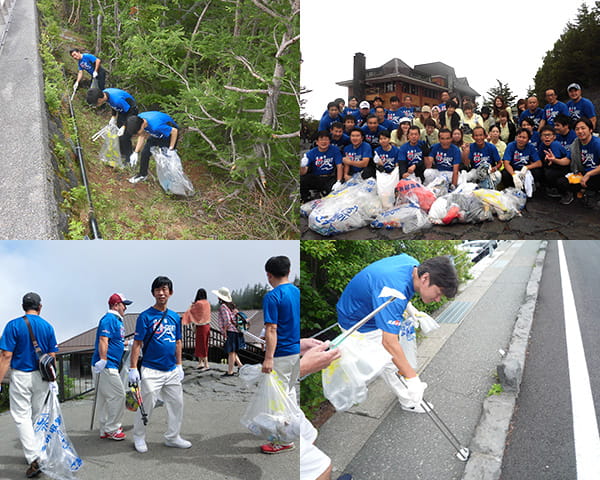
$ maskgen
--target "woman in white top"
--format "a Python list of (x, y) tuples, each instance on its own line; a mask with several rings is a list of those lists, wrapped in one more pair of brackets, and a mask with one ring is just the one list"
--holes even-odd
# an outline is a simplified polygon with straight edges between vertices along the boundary
[(500, 126), (494, 125), (490, 127), (488, 135), (488, 141), (496, 147), (501, 158), (503, 158), (504, 152), (506, 150), (507, 144), (500, 139)]

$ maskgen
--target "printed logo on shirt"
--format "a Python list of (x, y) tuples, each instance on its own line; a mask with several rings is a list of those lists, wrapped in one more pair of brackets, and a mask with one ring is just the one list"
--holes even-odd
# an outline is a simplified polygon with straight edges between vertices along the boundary
[(402, 324), (402, 320), (389, 320), (387, 323), (388, 325), (399, 326)]
[(323, 155), (320, 155), (316, 156), (315, 161), (315, 166), (324, 171), (327, 170), (333, 170), (333, 160), (331, 157), (327, 157), (324, 153)]
[[(156, 339), (161, 340), (172, 343), (175, 343), (176, 341), (175, 337), (176, 325), (172, 324), (166, 324), (163, 322), (158, 328), (155, 333)], [(153, 323), (153, 329), (154, 329), (159, 320), (158, 320)]]

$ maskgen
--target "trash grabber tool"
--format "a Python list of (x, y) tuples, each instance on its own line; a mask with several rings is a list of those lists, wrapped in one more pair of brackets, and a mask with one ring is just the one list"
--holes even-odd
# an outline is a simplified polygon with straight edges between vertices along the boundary
[[(427, 400), (423, 399), (420, 404), (423, 409), (436, 426), (451, 444), (456, 451), (456, 457), (465, 463), (469, 458), (470, 454), (470, 450), (462, 444), (433, 408), (433, 406)], [(407, 388), (407, 385), (404, 378), (397, 372), (397, 374), (402, 384)]]
[(246, 330), (243, 333), (243, 334), (252, 340), (261, 344), (266, 344), (266, 341), (259, 337)]
[(141, 390), (138, 384), (135, 384), (134, 386), (137, 402), (138, 402), (140, 411), (144, 425), (147, 425), (148, 420), (148, 416), (145, 410), (141, 393)]
[(339, 326), (338, 323), (334, 323), (328, 327), (316, 333), (310, 337), (308, 338), (316, 338), (328, 331), (337, 326)]
[(94, 397), (92, 411), (90, 427), (90, 430), (93, 430), (94, 421), (95, 417), (96, 406), (98, 393), (98, 387), (101, 373), (98, 373), (97, 376), (95, 384), (94, 393)]

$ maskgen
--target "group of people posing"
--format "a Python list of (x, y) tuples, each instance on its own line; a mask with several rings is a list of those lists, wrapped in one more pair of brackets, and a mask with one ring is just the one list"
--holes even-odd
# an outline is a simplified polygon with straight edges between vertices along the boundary
[[(89, 53), (83, 53), (77, 48), (70, 50), (70, 56), (78, 62), (78, 76), (72, 88), (75, 94), (83, 77), (83, 71), (89, 73), (92, 79), (91, 88), (87, 91), (86, 98), (87, 103), (93, 106), (100, 106), (106, 103), (111, 107), (111, 117), (109, 124), (119, 126), (119, 143), (120, 151), (124, 164), (136, 167), (139, 158), (140, 167), (139, 173), (130, 178), (129, 182), (136, 183), (146, 180), (148, 175), (148, 170), (152, 147), (168, 147), (167, 155), (171, 155), (175, 152), (179, 136), (179, 126), (172, 117), (165, 113), (158, 111), (139, 112), (135, 98), (127, 91), (116, 88), (105, 88), (106, 72), (102, 66), (100, 59)], [(134, 135), (138, 135), (136, 145), (132, 148), (132, 139)]]
[(573, 202), (574, 194), (583, 190), (586, 205), (596, 205), (596, 194), (600, 188), (600, 140), (593, 133), (596, 128), (596, 115), (593, 103), (582, 96), (581, 85), (573, 83), (566, 89), (571, 100), (566, 104), (558, 100), (556, 90), (550, 87), (545, 93), (547, 104), (541, 109), (536, 95), (518, 101), (516, 116), (501, 96), (496, 96), (491, 107), (484, 106), (478, 114), (472, 100), (465, 96), (461, 101), (447, 91), (442, 92), (440, 105), (424, 105), (417, 110), (410, 95), (405, 96), (402, 104), (397, 96), (390, 97), (390, 104), (387, 109), (381, 97), (375, 97), (372, 102), (351, 97), (346, 108), (343, 98), (330, 102), (320, 121), (315, 146), (302, 156), (300, 169), (301, 179), (301, 198), (303, 202), (311, 200), (313, 190), (323, 195), (340, 189), (353, 175), (360, 173), (363, 178), (375, 177), (377, 170), (391, 174), (397, 166), (400, 179), (412, 176), (427, 184), (438, 176), (444, 176), (453, 190), (457, 185), (460, 171), (478, 170), (470, 177), (486, 182), (479, 185), (489, 188), (523, 187), (523, 180), (529, 171), (536, 188), (550, 197), (560, 198), (562, 204)]
[[(168, 277), (159, 276), (152, 283), (150, 288), (155, 303), (137, 317), (127, 376), (129, 385), (140, 388), (146, 416), (138, 408), (133, 425), (133, 446), (138, 453), (145, 453), (149, 450), (146, 441), (146, 420), (151, 418), (153, 409), (162, 402), (167, 411), (167, 428), (164, 434), (164, 444), (168, 447), (187, 449), (193, 445), (180, 435), (183, 418), (184, 404), (182, 384), (184, 377), (182, 358), (182, 320), (179, 314), (166, 306), (173, 293), (173, 283)], [(33, 421), (41, 410), (50, 385), (40, 374), (37, 355), (32, 338), (36, 339), (42, 353), (55, 356), (58, 349), (53, 326), (40, 316), (42, 305), (41, 297), (32, 291), (23, 297), (22, 305), (25, 315), (8, 322), (0, 339), (0, 385), (10, 366), (10, 411), (16, 425), (28, 467), (26, 477), (37, 476), (41, 471), (39, 447), (34, 434)], [(266, 344), (262, 372), (267, 373), (276, 372), (285, 391), (296, 401), (294, 388), (299, 374), (300, 340), (300, 300), (299, 289), (289, 281), (290, 261), (285, 255), (269, 258), (265, 266), (267, 278), (273, 289), (263, 297), (263, 306)], [(120, 372), (126, 346), (124, 322), (125, 311), (132, 302), (122, 294), (114, 293), (108, 299), (108, 310), (98, 324), (91, 367), (97, 396), (96, 407), (100, 439), (120, 441), (126, 438), (122, 425), (126, 402), (126, 391)], [(219, 318), (221, 330), (227, 338), (224, 348), (230, 360), (228, 376), (232, 375), (235, 353), (240, 347), (239, 336), (233, 333), (235, 307), (228, 289), (221, 288), (213, 292), (219, 299)], [(192, 305), (184, 315), (200, 327), (210, 329), (210, 309), (204, 289), (200, 289)], [(293, 449), (295, 444), (279, 443), (275, 440), (260, 446), (263, 453), (277, 453)], [(204, 345), (198, 353), (201, 368), (208, 366), (207, 331), (198, 342)], [(29, 334), (26, 319), (30, 324), (35, 336)]]

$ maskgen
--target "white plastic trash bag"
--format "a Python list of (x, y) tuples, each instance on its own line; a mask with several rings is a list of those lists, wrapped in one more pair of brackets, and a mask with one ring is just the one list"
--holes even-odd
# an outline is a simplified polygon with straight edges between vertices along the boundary
[(41, 469), (47, 476), (59, 480), (69, 480), (77, 478), (75, 474), (83, 465), (83, 461), (78, 455), (69, 439), (64, 422), (57, 393), (58, 389), (53, 381), (41, 411), (34, 420), (34, 434), (41, 447), (40, 462)]
[(191, 182), (183, 171), (181, 160), (176, 151), (171, 151), (169, 154), (167, 147), (152, 147), (151, 152), (154, 157), (156, 162), (157, 174), (160, 184), (165, 191), (177, 195), (186, 196), (190, 196), (194, 194), (194, 188)]
[(104, 141), (101, 147), (99, 157), (100, 155), (100, 160), (108, 164), (109, 166), (123, 168), (123, 163), (121, 158), (118, 133), (119, 129), (116, 125), (108, 124), (102, 131), (101, 137)]
[(416, 338), (415, 325), (411, 317), (403, 318), (400, 328), (399, 337), (399, 342), (404, 352), (406, 358), (415, 371), (417, 368), (417, 343)]
[(313, 210), (320, 204), (324, 201), (320, 198), (319, 199), (315, 199), (305, 203), (301, 205), (300, 209), (300, 213), (301, 217), (308, 217)]
[(377, 171), (376, 170), (377, 192), (384, 210), (388, 210), (393, 208), (395, 203), (395, 188), (399, 180), (399, 170), (397, 166), (389, 173)]
[(402, 228), (403, 233), (410, 233), (431, 227), (431, 224), (425, 212), (416, 205), (411, 203), (402, 205), (398, 207), (380, 213), (370, 225), (374, 228), (383, 228), (387, 229)]
[(262, 374), (262, 364), (256, 364), (252, 365), (248, 364), (244, 364), (239, 370), (238, 376), (244, 383), (248, 387), (257, 384), (261, 380)]
[[(339, 411), (344, 411), (366, 400), (368, 391), (367, 384), (380, 374), (385, 366), (390, 360), (391, 356), (382, 345), (371, 340), (359, 332), (355, 332), (340, 343), (340, 345), (335, 347), (340, 349), (341, 357), (330, 364), (327, 368), (322, 371), (322, 383), (324, 395), (334, 406)], [(330, 342), (335, 345), (340, 336)]]
[(415, 327), (420, 327), (422, 333), (426, 335), (439, 328), (439, 325), (431, 316), (424, 312), (420, 311), (413, 306), (411, 302), (408, 302), (406, 309), (404, 314), (406, 318), (411, 317)]
[(290, 398), (276, 372), (272, 371), (269, 375), (263, 373), (258, 385), (258, 389), (240, 420), (241, 424), (247, 428), (254, 435), (271, 442), (287, 443), (295, 441), (299, 438), (300, 429), (304, 416), (299, 406)]

